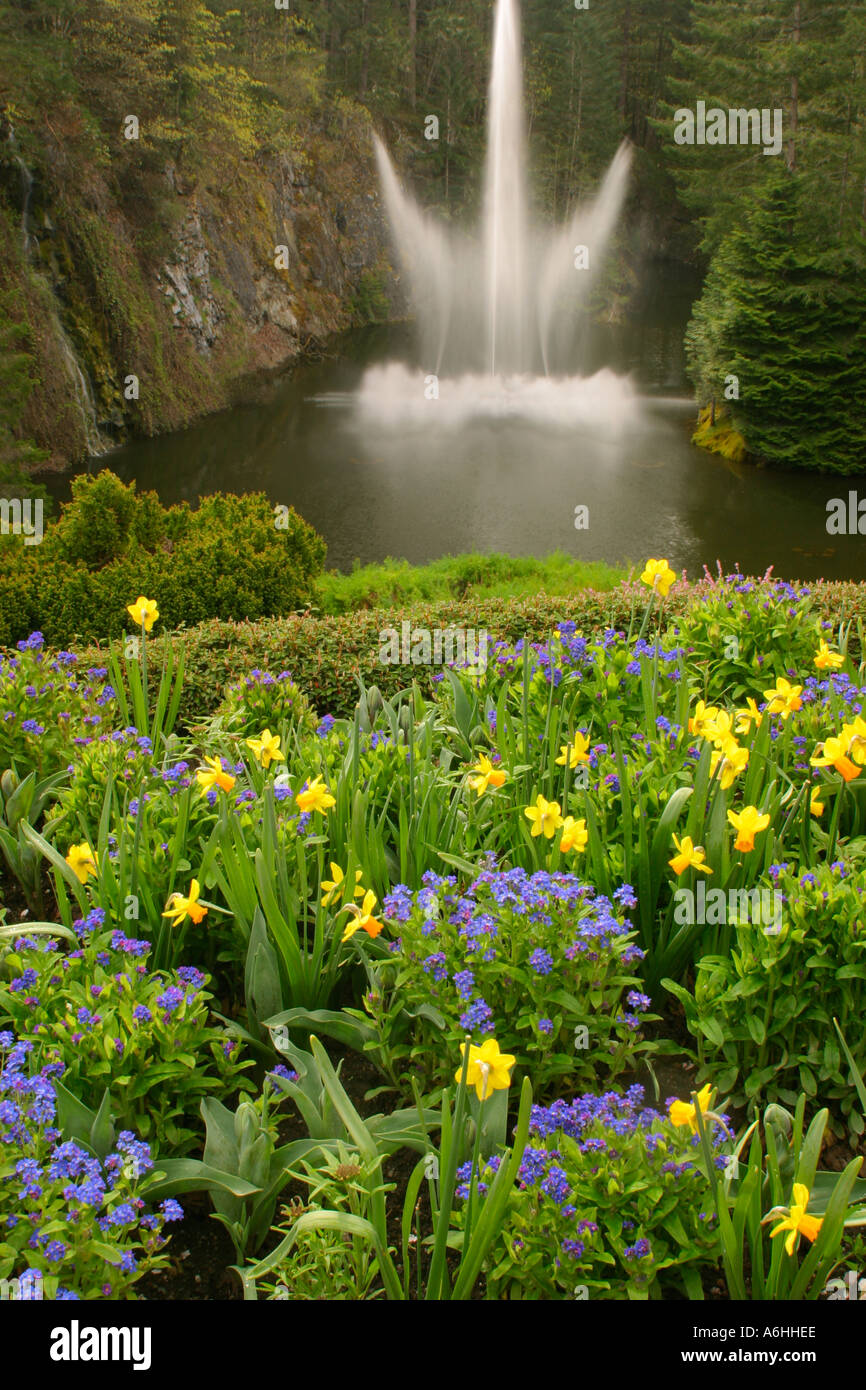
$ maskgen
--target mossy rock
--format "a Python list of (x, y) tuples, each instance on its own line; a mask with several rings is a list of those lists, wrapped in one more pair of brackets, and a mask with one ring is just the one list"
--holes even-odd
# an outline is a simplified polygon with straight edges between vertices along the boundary
[(708, 405), (699, 412), (698, 426), (692, 437), (692, 442), (702, 448), (719, 454), (731, 462), (740, 463), (745, 462), (749, 454), (745, 439), (734, 426), (724, 410), (717, 408), (714, 425), (712, 421), (712, 408)]

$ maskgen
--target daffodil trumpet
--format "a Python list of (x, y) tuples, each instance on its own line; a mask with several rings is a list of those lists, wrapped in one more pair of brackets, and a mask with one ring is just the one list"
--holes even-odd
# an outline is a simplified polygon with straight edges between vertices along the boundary
[(383, 924), (372, 916), (378, 899), (372, 890), (367, 890), (360, 907), (354, 903), (347, 903), (340, 911), (348, 911), (354, 916), (355, 920), (347, 924), (343, 932), (342, 941), (346, 942), (359, 930), (363, 929), (372, 939), (378, 936), (383, 929)]

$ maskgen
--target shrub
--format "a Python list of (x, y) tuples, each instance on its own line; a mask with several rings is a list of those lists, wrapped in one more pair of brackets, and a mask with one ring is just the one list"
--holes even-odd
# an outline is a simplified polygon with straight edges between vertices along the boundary
[[(125, 555), (133, 543), (139, 539), (132, 526), (140, 509), (152, 516), (156, 515), (159, 504), (155, 492), (137, 496), (134, 484), (127, 486), (108, 469), (97, 475), (81, 475), (72, 480), (72, 500), (64, 506), (52, 538), (54, 551), (70, 563), (81, 561), (90, 569), (97, 569)], [(151, 539), (155, 545), (162, 537), (158, 534)]]
[(206, 497), (196, 512), (184, 504), (164, 510), (153, 494), (138, 495), (107, 470), (95, 477), (75, 479), (72, 501), (64, 506), (59, 522), (49, 528), (40, 547), (10, 547), (0, 552), (0, 643), (12, 643), (37, 626), (51, 643), (66, 643), (76, 636), (91, 640), (119, 635), (130, 625), (125, 607), (141, 593), (157, 598), (162, 622), (174, 628), (216, 618), (232, 620), (253, 619), (292, 612), (304, 604), (325, 557), (324, 541), (291, 509), (277, 517), (264, 494)]
[[(425, 696), (434, 693), (436, 668), (381, 664), (380, 633), (408, 621), (411, 626), (432, 630), (449, 627), (485, 629), (493, 640), (542, 642), (563, 622), (571, 620), (583, 634), (600, 634), (607, 628), (627, 629), (635, 602), (645, 600), (646, 589), (639, 594), (634, 585), (623, 585), (609, 592), (584, 591), (564, 598), (540, 593), (531, 598), (428, 601), (391, 608), (373, 608), (324, 618), (311, 613), (246, 622), (207, 620), (191, 631), (170, 635), (156, 635), (150, 644), (152, 677), (162, 666), (164, 642), (186, 649), (187, 667), (179, 718), (188, 724), (214, 713), (230, 684), (252, 667), (275, 671), (291, 670), (294, 680), (320, 714), (350, 717), (358, 699), (359, 679), (379, 687), (386, 698), (416, 682)], [(822, 583), (812, 586), (812, 608), (817, 621), (854, 622), (848, 649), (855, 661), (860, 650), (856, 621), (866, 621), (866, 584)], [(704, 583), (693, 586), (677, 585), (664, 603), (669, 620), (676, 621), (707, 591)], [(98, 646), (82, 652), (82, 661), (95, 665), (104, 660), (104, 650)], [(0, 584), (0, 632), (2, 636), (6, 586)], [(38, 611), (33, 610), (31, 626), (37, 626)], [(29, 603), (27, 592), (15, 602)]]

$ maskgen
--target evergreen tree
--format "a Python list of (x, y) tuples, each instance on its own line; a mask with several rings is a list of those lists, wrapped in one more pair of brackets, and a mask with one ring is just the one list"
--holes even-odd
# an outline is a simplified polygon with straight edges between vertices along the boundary
[(778, 165), (768, 187), (741, 229), (732, 230), (717, 254), (690, 331), (691, 368), (697, 384), (707, 396), (722, 397), (725, 377), (737, 376), (740, 399), (729, 402), (729, 413), (753, 458), (774, 464), (847, 473), (864, 470), (866, 458), (866, 294), (856, 252), (841, 246), (819, 247), (801, 222), (802, 176)]

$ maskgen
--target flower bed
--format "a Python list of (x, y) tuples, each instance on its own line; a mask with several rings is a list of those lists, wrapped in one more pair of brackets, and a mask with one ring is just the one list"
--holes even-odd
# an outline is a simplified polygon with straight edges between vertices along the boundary
[[(10, 1236), (0, 1248), (0, 1278), (42, 1280), (48, 1297), (129, 1297), (137, 1275), (161, 1267), (165, 1223), (181, 1193), (200, 1191), (229, 1235), (246, 1297), (469, 1298), (695, 1298), (722, 1280), (732, 1297), (819, 1298), (864, 1209), (863, 964), (862, 898), (866, 743), (861, 669), (812, 590), (734, 574), (686, 591), (663, 559), (649, 561), (638, 585), (576, 607), (538, 601), (529, 630), (501, 627), (484, 666), (436, 668), (414, 687), (405, 671), (347, 697), (353, 662), (336, 659), (316, 690), (311, 619), (301, 621), (308, 649), (297, 669), (282, 653), (247, 671), (241, 649), (223, 648), (229, 681), (198, 702), (207, 633), (188, 638), (195, 659), (185, 662), (178, 637), (159, 636), (159, 596), (128, 603), (134, 635), (97, 663), (29, 636), (0, 665), (0, 836), (7, 892), (0, 942), (0, 1026), (4, 1031), (7, 1140), (0, 1197)], [(680, 1064), (681, 1097), (647, 1106), (642, 1083), (672, 1057)], [(329, 1054), (338, 1049), (375, 1070), (368, 1100), (349, 1093)], [(820, 1165), (827, 1135), (848, 1147), (841, 1172)], [(143, 1145), (140, 1172), (118, 1178), (130, 1145)], [(384, 1172), (401, 1155), (400, 1210)], [(68, 1209), (79, 1175), (95, 1200)], [(36, 1243), (11, 1208), (23, 1195)]]

